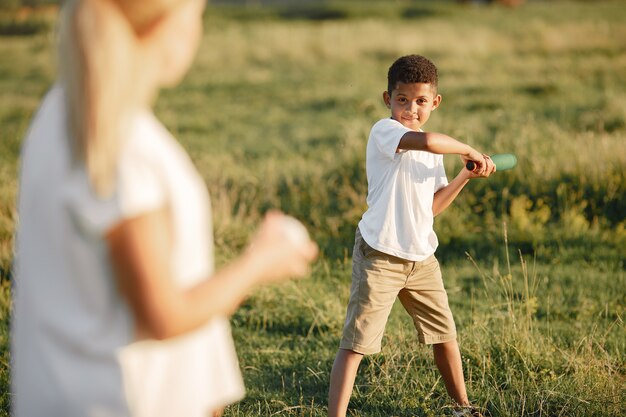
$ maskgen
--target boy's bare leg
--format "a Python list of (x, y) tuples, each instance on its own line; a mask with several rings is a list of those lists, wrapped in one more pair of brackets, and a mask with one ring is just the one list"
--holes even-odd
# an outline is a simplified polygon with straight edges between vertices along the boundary
[(339, 349), (334, 362), (331, 372), (328, 405), (329, 417), (345, 417), (359, 365), (363, 355), (351, 350)]
[(223, 415), (224, 409), (220, 409), (220, 410), (215, 411), (212, 416), (213, 417), (222, 417)]
[(464, 379), (460, 351), (456, 340), (433, 345), (434, 359), (443, 379), (448, 393), (457, 404), (464, 406), (469, 404)]

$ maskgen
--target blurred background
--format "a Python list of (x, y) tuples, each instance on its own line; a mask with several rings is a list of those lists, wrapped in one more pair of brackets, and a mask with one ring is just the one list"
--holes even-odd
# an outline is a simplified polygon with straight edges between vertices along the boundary
[[(329, 372), (341, 333), (350, 280), (350, 260), (355, 228), (366, 206), (365, 145), (371, 124), (390, 115), (381, 100), (389, 65), (402, 54), (417, 53), (431, 58), (439, 68), (442, 104), (425, 129), (446, 133), (487, 153), (516, 153), (519, 166), (488, 179), (472, 181), (451, 208), (435, 219), (444, 278), (455, 317), (472, 400), (489, 408), (493, 416), (622, 416), (626, 405), (625, 335), (624, 330), (626, 234), (626, 6), (623, 1), (421, 1), (399, 0), (343, 1), (208, 1), (204, 39), (190, 74), (178, 88), (161, 92), (156, 113), (190, 153), (211, 192), (218, 259), (221, 264), (239, 253), (264, 212), (276, 207), (301, 219), (323, 251), (310, 279), (262, 290), (247, 301), (232, 320), (249, 396), (226, 411), (227, 416), (324, 416)], [(0, 405), (0, 415), (8, 414), (9, 325), (13, 231), (17, 220), (15, 208), (20, 144), (42, 96), (54, 81), (57, 2), (41, 0), (0, 0)], [(352, 416), (449, 416), (447, 398), (428, 349), (417, 345), (410, 321), (397, 305), (390, 320), (382, 354), (367, 357), (357, 379)], [(446, 170), (450, 179), (462, 168), (458, 157), (445, 156)]]

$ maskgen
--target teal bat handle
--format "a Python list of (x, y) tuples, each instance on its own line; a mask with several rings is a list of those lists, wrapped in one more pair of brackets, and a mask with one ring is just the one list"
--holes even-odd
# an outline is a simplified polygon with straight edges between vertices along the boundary
[[(513, 154), (496, 154), (491, 156), (492, 161), (494, 162), (497, 171), (508, 170), (514, 168), (517, 164), (517, 157)], [(473, 171), (476, 167), (474, 161), (468, 161), (466, 164), (466, 169)]]

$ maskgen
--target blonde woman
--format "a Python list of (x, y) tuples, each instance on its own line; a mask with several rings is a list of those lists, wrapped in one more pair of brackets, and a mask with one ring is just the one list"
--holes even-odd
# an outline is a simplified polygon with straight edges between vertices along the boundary
[(301, 228), (281, 213), (268, 214), (246, 253), (219, 272), (213, 272), (211, 220), (207, 190), (186, 153), (152, 114), (151, 105), (159, 87), (175, 85), (188, 70), (200, 38), (203, 0), (66, 0), (60, 26), (60, 77), (39, 108), (23, 145), (16, 244), (14, 310), (12, 325), (12, 367), (13, 415), (18, 416), (100, 417), (111, 416), (215, 416), (222, 407), (241, 398), (244, 392), (227, 318), (255, 285), (305, 275), (318, 250)]

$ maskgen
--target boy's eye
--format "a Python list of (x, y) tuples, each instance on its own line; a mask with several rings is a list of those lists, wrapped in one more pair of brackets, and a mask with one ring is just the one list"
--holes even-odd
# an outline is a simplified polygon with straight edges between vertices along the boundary
[(398, 100), (400, 103), (404, 103), (408, 100), (405, 98), (400, 98)]

